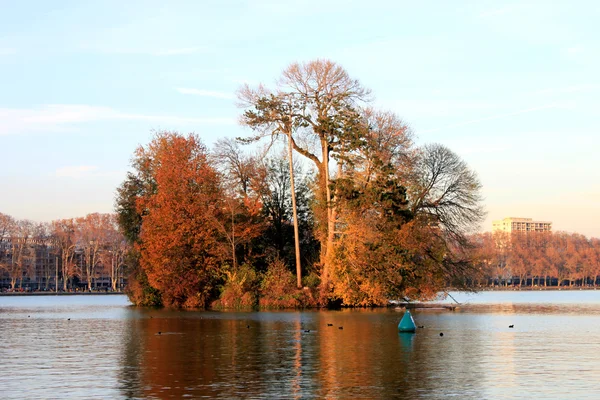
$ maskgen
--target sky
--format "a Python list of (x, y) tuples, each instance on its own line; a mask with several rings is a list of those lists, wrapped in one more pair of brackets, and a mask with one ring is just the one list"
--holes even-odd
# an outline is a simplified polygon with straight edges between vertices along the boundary
[(209, 147), (219, 138), (243, 136), (250, 133), (237, 123), (241, 110), (236, 106), (235, 92), (243, 83), (271, 85), (291, 62), (304, 62), (319, 58), (335, 61), (374, 93), (374, 107), (395, 112), (412, 128), (417, 144), (442, 143), (461, 156), (480, 177), (487, 217), (480, 230), (491, 231), (491, 221), (511, 216), (553, 221), (553, 229), (600, 237), (600, 3), (594, 1), (348, 1), (299, 0), (211, 1), (85, 1), (30, 1), (0, 0), (0, 211), (16, 218), (43, 221), (113, 211), (115, 190), (125, 178), (135, 148), (150, 141), (155, 130), (196, 132)]

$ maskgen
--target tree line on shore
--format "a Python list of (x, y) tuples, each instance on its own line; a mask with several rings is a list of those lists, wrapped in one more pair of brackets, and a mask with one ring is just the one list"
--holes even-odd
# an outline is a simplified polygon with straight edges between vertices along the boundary
[(484, 217), (480, 194), (481, 186), (475, 173), (453, 152), (441, 144), (415, 145), (412, 131), (396, 114), (371, 107), (371, 93), (337, 64), (325, 59), (293, 64), (283, 71), (274, 88), (244, 86), (237, 92), (242, 110), (241, 122), (251, 132), (243, 138), (220, 140), (209, 150), (198, 135), (165, 131), (157, 132), (150, 143), (137, 149), (132, 160), (132, 170), (117, 191), (116, 208), (121, 228), (132, 247), (129, 293), (134, 304), (182, 307), (300, 307), (326, 305), (370, 306), (387, 304), (390, 298), (430, 298), (446, 286), (465, 287), (473, 273), (468, 236)]
[(125, 276), (125, 258), (129, 251), (129, 246), (119, 228), (116, 214), (107, 214), (93, 213), (77, 218), (60, 219), (47, 223), (37, 223), (26, 219), (20, 220), (6, 214), (0, 213), (0, 280), (9, 284), (11, 289), (46, 290), (50, 289), (67, 291), (86, 287), (88, 291), (96, 289), (99, 279), (110, 286), (105, 287), (114, 291), (119, 290)]
[(477, 273), (472, 276), (473, 286), (536, 286), (540, 287), (557, 286), (597, 286), (600, 282), (600, 238), (588, 238), (581, 234), (561, 232), (516, 232), (510, 233), (497, 231), (493, 233), (488, 232), (471, 236), (473, 257), (472, 257)]

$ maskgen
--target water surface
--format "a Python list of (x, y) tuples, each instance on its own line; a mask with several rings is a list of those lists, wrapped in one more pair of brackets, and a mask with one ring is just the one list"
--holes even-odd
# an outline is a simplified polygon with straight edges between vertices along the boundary
[(416, 323), (425, 326), (415, 334), (398, 334), (396, 327), (403, 313), (395, 309), (287, 312), (185, 312), (130, 308), (125, 296), (26, 296), (0, 297), (0, 388), (3, 398), (123, 398), (428, 398), (492, 399), (503, 398), (600, 399), (600, 291), (539, 292), (486, 292), (476, 296), (452, 293), (456, 299), (471, 304), (456, 311), (417, 310), (413, 313)]

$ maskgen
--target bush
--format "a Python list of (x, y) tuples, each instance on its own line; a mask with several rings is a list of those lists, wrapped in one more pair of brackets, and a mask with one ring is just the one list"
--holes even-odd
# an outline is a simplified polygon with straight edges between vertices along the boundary
[(128, 280), (129, 283), (126, 289), (126, 293), (130, 301), (136, 306), (151, 307), (159, 307), (163, 305), (160, 291), (154, 288), (149, 284), (147, 276), (143, 270), (138, 267), (133, 271)]
[(267, 270), (262, 276), (260, 287), (260, 292), (259, 307), (263, 309), (305, 308), (308, 307), (313, 307), (317, 305), (314, 294), (314, 291), (309, 288), (303, 289), (298, 289), (296, 285), (296, 276), (291, 272), (287, 268), (282, 260), (277, 259), (273, 261), (268, 265)]
[(256, 272), (251, 266), (244, 264), (235, 271), (225, 270), (226, 280), (222, 288), (219, 299), (212, 303), (212, 308), (219, 309), (251, 309), (256, 307), (258, 302), (258, 277)]

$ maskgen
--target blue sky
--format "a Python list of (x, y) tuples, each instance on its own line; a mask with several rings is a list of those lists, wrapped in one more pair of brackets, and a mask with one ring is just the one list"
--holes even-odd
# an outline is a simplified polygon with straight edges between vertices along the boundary
[(125, 177), (134, 148), (151, 140), (152, 130), (166, 129), (198, 133), (209, 146), (219, 137), (242, 136), (247, 132), (236, 124), (240, 111), (235, 104), (235, 90), (243, 83), (272, 83), (290, 62), (327, 58), (339, 63), (373, 92), (377, 107), (394, 111), (412, 127), (419, 143), (442, 142), (463, 157), (481, 178), (488, 217), (481, 230), (491, 230), (491, 219), (515, 216), (554, 221), (554, 229), (600, 237), (600, 27), (600, 3), (593, 1), (534, 2), (464, 1), (169, 1), (0, 1), (0, 212), (40, 221), (112, 211), (115, 189)]

